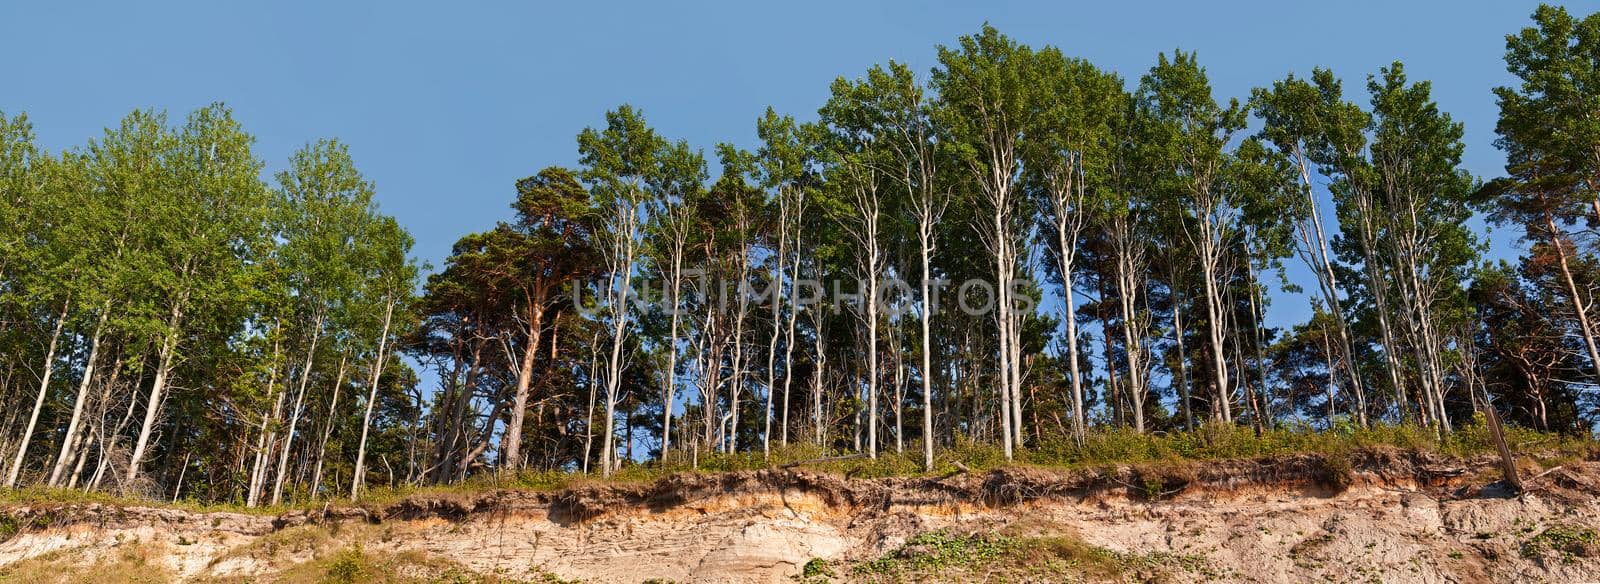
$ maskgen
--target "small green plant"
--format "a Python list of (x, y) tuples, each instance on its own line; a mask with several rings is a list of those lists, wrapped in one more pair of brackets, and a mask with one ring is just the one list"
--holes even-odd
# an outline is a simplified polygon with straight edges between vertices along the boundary
[(18, 519), (11, 515), (0, 511), (0, 544), (8, 541), (17, 535), (20, 530), (20, 525)]
[(1350, 487), (1354, 481), (1354, 474), (1349, 454), (1344, 452), (1331, 452), (1323, 455), (1321, 462), (1322, 479), (1325, 485), (1338, 492), (1342, 492)]
[(367, 571), (367, 560), (359, 543), (340, 552), (338, 556), (330, 563), (326, 571), (326, 582), (342, 584), (353, 584), (362, 580)]
[(1600, 536), (1593, 528), (1571, 525), (1558, 525), (1550, 527), (1527, 541), (1522, 547), (1523, 556), (1530, 559), (1536, 559), (1548, 551), (1559, 553), (1564, 561), (1570, 562), (1576, 557), (1593, 557), (1600, 551)]
[(1156, 501), (1160, 499), (1163, 493), (1163, 483), (1158, 479), (1152, 477), (1144, 479), (1143, 486), (1143, 490), (1144, 498), (1149, 501)]
[(942, 571), (956, 569), (969, 569), (986, 565), (1007, 554), (1018, 549), (1018, 541), (1013, 538), (995, 535), (957, 534), (942, 530), (918, 534), (911, 538), (895, 552), (872, 561), (856, 565), (854, 571), (867, 574), (889, 574), (908, 569), (915, 571)]
[(825, 581), (833, 577), (834, 574), (831, 563), (827, 560), (820, 558), (812, 558), (803, 566), (801, 575), (802, 579), (806, 581), (821, 580)]

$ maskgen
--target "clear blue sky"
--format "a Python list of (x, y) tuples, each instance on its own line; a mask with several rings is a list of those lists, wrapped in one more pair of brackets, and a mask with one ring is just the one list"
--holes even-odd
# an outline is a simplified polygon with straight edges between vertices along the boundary
[[(1496, 112), (1490, 88), (1510, 82), (1501, 62), (1504, 35), (1525, 26), (1535, 2), (1292, 2), (1023, 3), (727, 2), (715, 3), (639, 2), (603, 8), (594, 3), (372, 3), (358, 8), (336, 3), (271, 2), (244, 8), (229, 2), (113, 3), (16, 1), (0, 6), (0, 111), (29, 113), (44, 146), (54, 150), (80, 145), (135, 107), (166, 108), (175, 119), (212, 101), (225, 101), (258, 139), (257, 152), (275, 172), (295, 148), (322, 136), (347, 141), (360, 167), (377, 186), (380, 205), (416, 234), (418, 255), (438, 265), (455, 239), (507, 216), (513, 181), (547, 165), (575, 163), (575, 134), (618, 103), (633, 103), (664, 134), (708, 149), (719, 140), (754, 145), (754, 120), (767, 106), (812, 119), (832, 80), (894, 57), (925, 73), (933, 64), (934, 46), (977, 30), (986, 20), (1025, 44), (1051, 44), (1120, 73), (1133, 84), (1160, 51), (1197, 50), (1220, 96), (1246, 96), (1250, 88), (1317, 65), (1331, 67), (1358, 91), (1366, 75), (1396, 59), (1405, 60), (1412, 78), (1433, 80), (1436, 100), (1467, 127), (1467, 169), (1480, 176), (1498, 174), (1503, 158), (1492, 144)], [(1308, 313), (1303, 302), (1281, 295), (1271, 312), (1275, 323), (1293, 322)], [(1492, 237), (1503, 254), (1517, 234), (1504, 230)], [(1574, 2), (1568, 7), (1579, 14), (1600, 10), (1598, 2)]]

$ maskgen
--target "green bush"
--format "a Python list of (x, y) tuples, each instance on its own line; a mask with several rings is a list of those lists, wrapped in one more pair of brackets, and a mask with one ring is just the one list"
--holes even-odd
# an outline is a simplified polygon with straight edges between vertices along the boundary
[(328, 566), (324, 581), (332, 583), (347, 584), (364, 581), (364, 577), (368, 571), (367, 567), (368, 561), (359, 543), (340, 552)]

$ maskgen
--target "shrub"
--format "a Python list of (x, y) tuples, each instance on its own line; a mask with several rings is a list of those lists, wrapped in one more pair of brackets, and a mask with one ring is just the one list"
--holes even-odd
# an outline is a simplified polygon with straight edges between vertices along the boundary
[(367, 559), (359, 543), (340, 552), (327, 568), (325, 581), (334, 583), (347, 584), (363, 581), (367, 571)]

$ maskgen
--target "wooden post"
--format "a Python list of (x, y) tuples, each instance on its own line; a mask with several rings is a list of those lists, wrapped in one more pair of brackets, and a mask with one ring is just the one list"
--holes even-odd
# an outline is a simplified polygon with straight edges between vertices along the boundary
[(1484, 409), (1488, 426), (1500, 457), (1504, 479), (1514, 492), (1519, 494), (1523, 492), (1523, 486), (1513, 456), (1503, 433), (1498, 415), (1486, 388), (1483, 389)]

